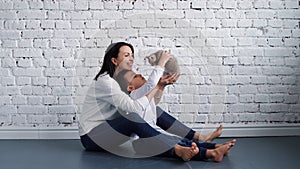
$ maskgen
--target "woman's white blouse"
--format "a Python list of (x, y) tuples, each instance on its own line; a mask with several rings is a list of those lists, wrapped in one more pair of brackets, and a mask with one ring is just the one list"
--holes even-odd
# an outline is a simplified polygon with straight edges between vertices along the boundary
[(86, 134), (94, 128), (107, 120), (112, 119), (115, 117), (119, 116), (119, 113), (125, 115), (131, 112), (137, 113), (141, 115), (149, 104), (149, 101), (146, 96), (144, 96), (136, 100), (131, 99), (128, 95), (121, 91), (119, 84), (112, 78), (107, 74), (103, 74), (105, 75), (99, 76), (97, 80), (92, 82), (86, 94), (85, 98), (79, 117), (79, 132), (80, 136)]

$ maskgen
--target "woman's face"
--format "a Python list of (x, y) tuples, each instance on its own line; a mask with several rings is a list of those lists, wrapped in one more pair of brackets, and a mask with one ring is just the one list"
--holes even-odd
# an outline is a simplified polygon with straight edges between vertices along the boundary
[(116, 58), (112, 58), (112, 62), (115, 64), (116, 68), (116, 70), (132, 70), (132, 68), (134, 60), (133, 54), (131, 48), (127, 46), (122, 46), (119, 50), (118, 57)]

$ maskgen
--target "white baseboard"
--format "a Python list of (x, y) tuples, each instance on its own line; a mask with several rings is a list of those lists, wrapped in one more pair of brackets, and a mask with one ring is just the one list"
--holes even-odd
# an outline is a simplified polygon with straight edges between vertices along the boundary
[[(255, 125), (251, 124), (253, 125), (224, 125), (222, 135), (221, 137), (260, 137), (279, 136), (300, 136), (300, 124), (284, 125)], [(211, 132), (216, 129), (217, 126), (213, 127), (201, 128), (198, 127), (194, 129), (200, 133), (204, 133)]]
[[(255, 137), (276, 136), (300, 136), (300, 124), (284, 125), (244, 125), (238, 124), (240, 125), (223, 125), (223, 132), (221, 137)], [(4, 127), (0, 127), (0, 139), (79, 139), (78, 129), (77, 127), (61, 128), (56, 127), (54, 128), (28, 128)], [(192, 126), (195, 130), (201, 133), (206, 133), (215, 130), (217, 126), (206, 125), (204, 126)]]
[(61, 128), (56, 128), (58, 127), (52, 128), (15, 128), (17, 127), (11, 128), (6, 128), (2, 127), (4, 128), (0, 128), (0, 139), (79, 139), (78, 127), (73, 127), (65, 128), (67, 127)]

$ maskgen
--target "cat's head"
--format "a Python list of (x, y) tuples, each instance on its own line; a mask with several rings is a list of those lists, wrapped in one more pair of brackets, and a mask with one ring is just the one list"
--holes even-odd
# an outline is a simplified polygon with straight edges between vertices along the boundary
[(148, 56), (144, 59), (147, 59), (149, 63), (153, 66), (153, 65), (157, 64), (158, 60), (157, 56), (154, 54), (152, 54)]

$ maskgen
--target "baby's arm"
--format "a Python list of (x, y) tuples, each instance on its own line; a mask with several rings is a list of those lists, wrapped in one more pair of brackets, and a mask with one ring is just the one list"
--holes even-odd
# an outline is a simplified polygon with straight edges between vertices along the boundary
[(159, 66), (156, 66), (153, 70), (148, 79), (146, 83), (139, 88), (134, 90), (130, 93), (131, 98), (133, 99), (137, 99), (142, 97), (149, 93), (151, 90), (155, 88), (159, 80), (163, 74), (164, 69)]

